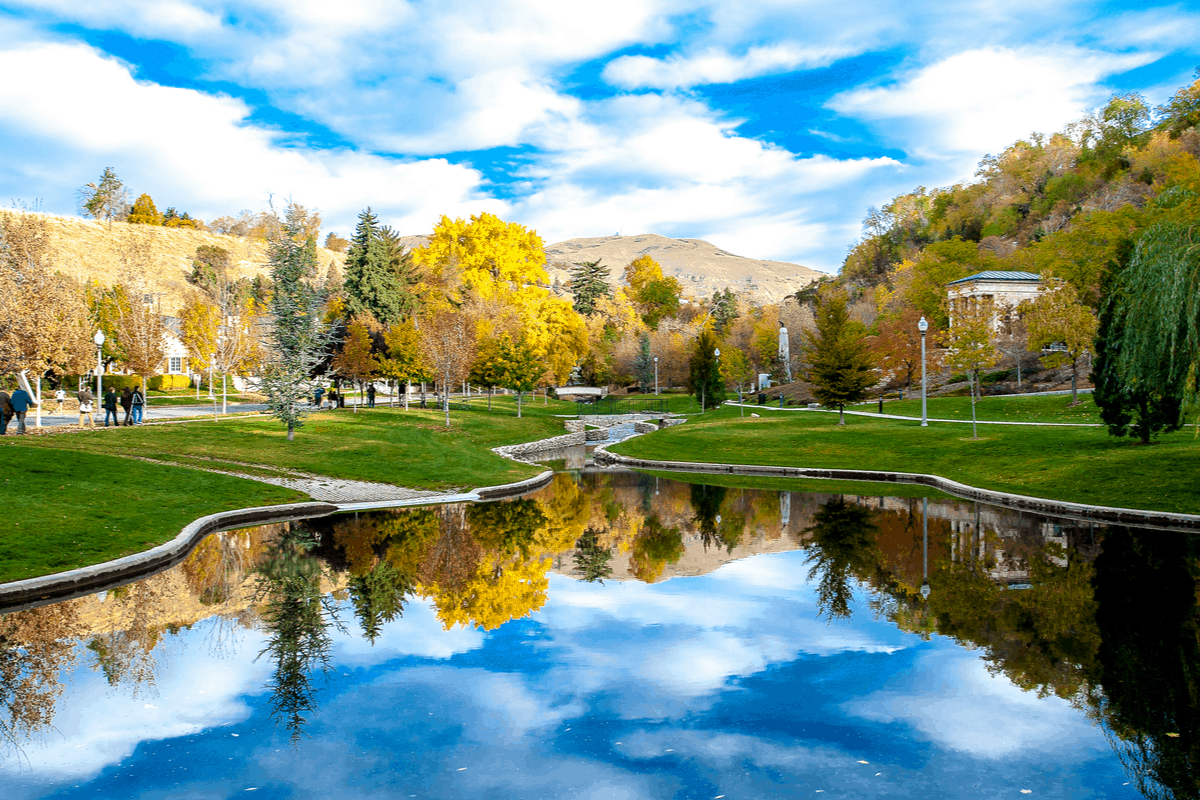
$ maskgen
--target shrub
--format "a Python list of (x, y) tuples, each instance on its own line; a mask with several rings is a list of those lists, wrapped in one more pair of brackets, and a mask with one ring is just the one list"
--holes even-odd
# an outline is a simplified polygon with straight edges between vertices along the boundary
[(148, 388), (155, 391), (166, 391), (191, 388), (191, 382), (190, 376), (182, 374), (164, 374), (151, 377), (149, 381)]

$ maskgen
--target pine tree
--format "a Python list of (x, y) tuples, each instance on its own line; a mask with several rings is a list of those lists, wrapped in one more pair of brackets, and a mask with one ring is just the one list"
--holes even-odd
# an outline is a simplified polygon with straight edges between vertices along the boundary
[(844, 405), (864, 399), (868, 388), (877, 382), (862, 325), (850, 320), (844, 296), (828, 296), (817, 300), (815, 331), (806, 331), (811, 360), (806, 376), (818, 401), (828, 408), (838, 407), (840, 425), (844, 424)]
[(720, 405), (725, 399), (724, 387), (716, 354), (717, 346), (716, 338), (710, 329), (705, 327), (697, 338), (689, 364), (689, 389), (701, 403), (702, 410)]
[(1093, 400), (1100, 409), (1101, 420), (1107, 425), (1110, 434), (1116, 436), (1137, 436), (1143, 444), (1148, 444), (1153, 436), (1160, 432), (1179, 429), (1181, 421), (1182, 397), (1170, 386), (1157, 390), (1143, 383), (1130, 383), (1119, 371), (1123, 327), (1128, 323), (1120, 316), (1126, 306), (1121, 295), (1114, 285), (1118, 283), (1116, 279), (1128, 265), (1133, 249), (1132, 242), (1127, 240), (1122, 245), (1115, 260), (1111, 263), (1094, 346), (1095, 353), (1091, 377), (1094, 387)]
[(649, 333), (643, 332), (640, 339), (639, 351), (634, 364), (634, 376), (638, 382), (643, 392), (653, 379), (654, 371), (654, 364), (651, 350)]
[(98, 183), (89, 183), (80, 189), (78, 195), (81, 207), (87, 214), (98, 220), (102, 219), (108, 222), (110, 227), (112, 220), (120, 218), (128, 209), (128, 191), (111, 167), (106, 167)]
[(401, 285), (393, 264), (393, 249), (383, 235), (376, 216), (369, 207), (361, 213), (347, 254), (345, 272), (346, 311), (350, 317), (369, 314), (382, 324), (389, 326), (399, 322), (409, 309), (407, 294)]
[(610, 268), (601, 265), (601, 260), (576, 263), (570, 273), (570, 280), (568, 286), (574, 297), (573, 306), (577, 313), (584, 316), (593, 315), (598, 298), (612, 296), (611, 288), (608, 283)]
[(312, 284), (316, 276), (315, 244), (312, 238), (302, 244), (298, 237), (303, 235), (302, 209), (289, 203), (279, 234), (270, 243), (270, 261), (273, 290), (269, 305), (272, 323), (269, 338), (270, 348), (276, 359), (264, 369), (263, 385), (271, 415), (286, 424), (288, 441), (294, 440), (294, 430), (302, 425), (309, 393), (308, 382), (313, 371), (323, 358), (329, 339), (328, 331), (321, 321), (322, 298)]

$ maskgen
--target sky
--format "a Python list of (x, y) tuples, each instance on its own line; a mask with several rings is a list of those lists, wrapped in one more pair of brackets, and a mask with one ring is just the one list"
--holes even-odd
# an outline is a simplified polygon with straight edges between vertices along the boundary
[(440, 219), (489, 212), (537, 230), (548, 244), (575, 237), (650, 234), (707, 240), (737, 255), (795, 262), (833, 273), (860, 234), (865, 211), (917, 186), (939, 187), (971, 179), (980, 159), (1035, 131), (1054, 132), (1115, 94), (1137, 90), (1156, 106), (1189, 81), (1200, 62), (1200, 13), (1186, 3), (987, 0), (893, 2), (857, 0), (610, 0), (598, 5), (539, 0), (429, 2), (394, 0), (89, 0), (0, 0), (0, 197), (0, 201), (59, 214), (78, 213), (77, 190), (112, 166), (131, 191), (206, 220), (291, 200), (321, 211), (327, 229), (348, 237), (359, 212), (368, 206), (402, 234), (429, 233)]

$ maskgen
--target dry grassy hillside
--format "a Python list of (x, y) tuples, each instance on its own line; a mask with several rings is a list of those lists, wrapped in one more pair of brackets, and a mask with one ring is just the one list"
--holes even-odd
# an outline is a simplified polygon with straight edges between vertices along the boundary
[[(81, 280), (91, 279), (107, 286), (125, 280), (133, 273), (143, 269), (151, 292), (160, 293), (163, 313), (177, 314), (190, 287), (186, 279), (192, 270), (192, 262), (197, 248), (203, 245), (221, 247), (230, 252), (237, 278), (267, 274), (267, 244), (264, 240), (223, 235), (184, 229), (121, 223), (105, 224), (79, 218), (37, 214), (46, 220), (51, 239), (52, 258), (57, 270)], [(344, 262), (344, 255), (319, 247), (318, 260), (321, 273), (325, 274), (331, 262), (339, 272)], [(0, 221), (9, 215), (31, 213), (13, 210), (0, 210)]]
[(777, 302), (821, 277), (822, 273), (798, 264), (747, 258), (727, 252), (706, 241), (697, 239), (672, 239), (654, 233), (635, 236), (615, 236), (572, 239), (545, 247), (550, 276), (566, 284), (571, 266), (575, 263), (600, 259), (611, 268), (610, 281), (615, 286), (620, 282), (622, 271), (627, 264), (641, 255), (648, 255), (661, 265), (665, 275), (676, 277), (683, 286), (685, 295), (708, 298), (713, 292), (729, 288), (738, 294), (758, 303)]

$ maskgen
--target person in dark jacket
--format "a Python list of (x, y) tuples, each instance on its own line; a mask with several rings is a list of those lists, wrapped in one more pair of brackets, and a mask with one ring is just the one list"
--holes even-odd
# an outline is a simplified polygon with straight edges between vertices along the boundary
[(121, 425), (130, 426), (133, 424), (132, 417), (133, 391), (127, 386), (121, 394), (119, 402), (124, 412), (124, 419)]
[(133, 425), (142, 425), (143, 419), (145, 403), (145, 397), (140, 388), (134, 388), (132, 394), (132, 403)]
[(0, 389), (0, 435), (6, 435), (7, 427), (10, 420), (16, 414), (11, 403), (10, 396), (6, 391)]
[(23, 388), (19, 388), (10, 395), (9, 401), (14, 411), (18, 424), (18, 434), (26, 434), (26, 429), (25, 418), (28, 408), (36, 404), (33, 399)]
[(105, 393), (103, 399), (103, 407), (105, 411), (105, 427), (109, 427), (110, 417), (114, 426), (119, 424), (117, 414), (118, 397), (114, 389), (110, 387)]
[(373, 383), (368, 385), (367, 391), (368, 405), (371, 409), (375, 407), (376, 391), (375, 387)]

